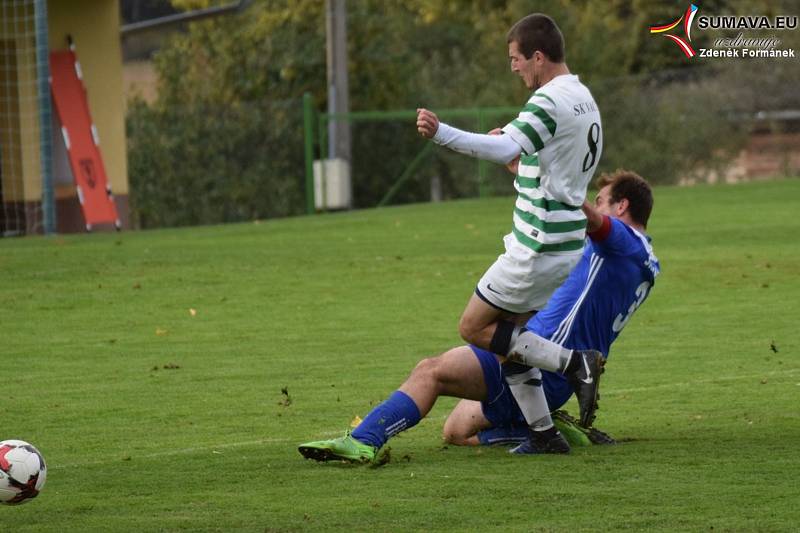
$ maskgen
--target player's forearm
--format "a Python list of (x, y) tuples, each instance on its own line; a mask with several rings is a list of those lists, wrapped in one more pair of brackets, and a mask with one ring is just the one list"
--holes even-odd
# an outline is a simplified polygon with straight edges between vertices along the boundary
[(587, 219), (587, 227), (586, 229), (587, 233), (594, 233), (602, 227), (604, 218), (602, 214), (588, 201), (583, 202), (582, 209)]
[(432, 141), (463, 154), (505, 165), (521, 154), (521, 147), (507, 135), (486, 135), (467, 132), (441, 122)]

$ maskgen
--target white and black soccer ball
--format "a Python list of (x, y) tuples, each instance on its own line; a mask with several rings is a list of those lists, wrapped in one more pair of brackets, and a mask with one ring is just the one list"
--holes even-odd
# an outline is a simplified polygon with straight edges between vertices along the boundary
[(19, 440), (5, 440), (0, 443), (0, 503), (11, 505), (21, 504), (37, 496), (45, 484), (47, 471), (44, 458), (36, 448), (27, 442)]

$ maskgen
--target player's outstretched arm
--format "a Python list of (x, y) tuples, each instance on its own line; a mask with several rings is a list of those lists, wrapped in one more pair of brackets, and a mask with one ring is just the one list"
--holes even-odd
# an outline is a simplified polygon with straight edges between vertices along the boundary
[[(508, 171), (517, 176), (520, 159), (520, 155), (518, 155), (505, 165)], [(500, 128), (495, 128), (488, 132), (489, 135), (502, 135), (504, 131)]]
[(520, 155), (522, 147), (508, 135), (497, 135), (477, 134), (461, 130), (440, 122), (436, 114), (421, 107), (417, 112), (417, 120), (416, 124), (418, 132), (424, 137), (430, 139), (437, 144), (447, 147), (454, 151), (467, 155), (505, 165), (511, 162)]
[(586, 229), (587, 233), (592, 233), (600, 229), (603, 224), (604, 217), (590, 201), (583, 201), (582, 209), (587, 218), (587, 227)]

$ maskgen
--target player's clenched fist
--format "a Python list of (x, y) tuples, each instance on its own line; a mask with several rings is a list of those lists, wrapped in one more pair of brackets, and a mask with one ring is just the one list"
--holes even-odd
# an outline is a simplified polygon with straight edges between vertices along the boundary
[(417, 108), (417, 121), (416, 123), (418, 132), (425, 138), (433, 138), (439, 127), (439, 120), (435, 113), (423, 108)]

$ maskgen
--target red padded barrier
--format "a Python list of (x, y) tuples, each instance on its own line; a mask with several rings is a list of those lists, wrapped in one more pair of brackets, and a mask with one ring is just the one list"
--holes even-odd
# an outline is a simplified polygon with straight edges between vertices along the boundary
[(56, 110), (62, 125), (62, 132), (85, 221), (87, 230), (91, 230), (96, 224), (113, 224), (119, 229), (120, 223), (107, 178), (99, 147), (99, 140), (96, 128), (92, 122), (88, 104), (86, 89), (83, 84), (81, 70), (75, 54), (72, 50), (59, 50), (50, 52), (51, 90)]

